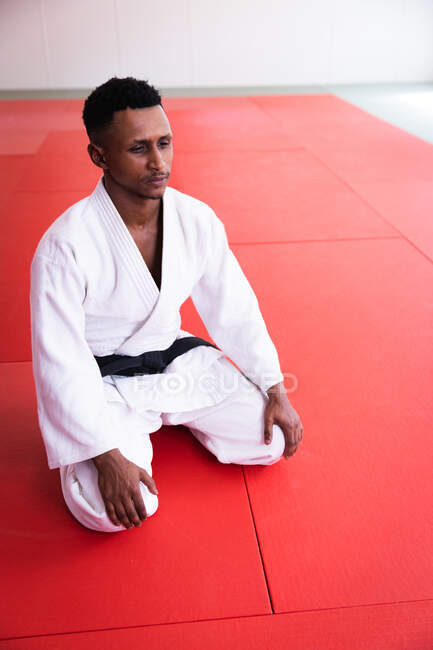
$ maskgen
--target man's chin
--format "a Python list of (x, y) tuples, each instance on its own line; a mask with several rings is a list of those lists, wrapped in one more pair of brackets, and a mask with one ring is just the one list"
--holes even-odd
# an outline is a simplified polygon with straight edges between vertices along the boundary
[(140, 189), (139, 195), (143, 198), (157, 200), (163, 197), (167, 184), (164, 184), (163, 186), (156, 188), (151, 188), (145, 187)]

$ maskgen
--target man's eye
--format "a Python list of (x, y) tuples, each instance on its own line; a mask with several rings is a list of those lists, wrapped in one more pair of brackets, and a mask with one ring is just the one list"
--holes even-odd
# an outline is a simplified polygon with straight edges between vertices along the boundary
[(137, 147), (135, 147), (130, 149), (130, 151), (136, 153), (134, 152), (139, 152), (143, 150), (143, 147), (141, 146)]
[(161, 141), (159, 146), (166, 147), (170, 145), (170, 141)]

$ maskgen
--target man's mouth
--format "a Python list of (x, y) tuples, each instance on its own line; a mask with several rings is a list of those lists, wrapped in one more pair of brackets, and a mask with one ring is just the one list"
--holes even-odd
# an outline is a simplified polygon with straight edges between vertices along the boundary
[(161, 175), (159, 176), (154, 176), (147, 180), (146, 183), (149, 184), (157, 186), (161, 185), (168, 179), (168, 175)]

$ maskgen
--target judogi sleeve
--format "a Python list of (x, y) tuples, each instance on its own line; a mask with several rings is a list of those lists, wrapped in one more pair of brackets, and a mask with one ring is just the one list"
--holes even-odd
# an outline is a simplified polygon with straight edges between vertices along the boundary
[(257, 298), (233, 252), (229, 247), (224, 224), (209, 207), (208, 230), (202, 247), (207, 251), (200, 277), (193, 289), (191, 297), (196, 308), (214, 341), (226, 355), (231, 358), (243, 374), (263, 391), (284, 380), (275, 346), (271, 339), (260, 310)]
[(54, 468), (88, 459), (117, 447), (113, 425), (109, 420), (103, 382), (98, 366), (85, 339), (85, 316), (83, 306), (85, 295), (85, 281), (71, 253), (66, 248), (57, 253), (54, 260), (36, 253), (31, 264), (31, 284), (30, 297), (33, 369), (36, 391), (39, 422), (47, 453), (49, 468)]

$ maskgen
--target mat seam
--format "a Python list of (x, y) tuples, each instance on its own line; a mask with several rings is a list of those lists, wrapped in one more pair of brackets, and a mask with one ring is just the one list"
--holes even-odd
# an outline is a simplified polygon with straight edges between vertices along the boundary
[(247, 481), (246, 479), (244, 466), (241, 467), (242, 471), (243, 479), (248, 501), (250, 510), (251, 517), (253, 525), (262, 566), (263, 573), (265, 580), (269, 601), (270, 607), (271, 605), (272, 614), (275, 614), (275, 610), (271, 594), (271, 592), (265, 567), (264, 561), (261, 548), (257, 529), (253, 510), (250, 496)]
[(142, 628), (167, 626), (172, 625), (181, 625), (185, 624), (213, 622), (254, 618), (263, 617), (274, 617), (283, 616), (289, 614), (293, 615), (314, 612), (335, 611), (347, 609), (388, 606), (402, 604), (411, 604), (427, 602), (433, 602), (433, 598), (422, 599), (384, 602), (385, 603), (371, 603), (363, 604), (301, 610), (290, 610), (272, 613), (255, 614), (251, 614), (203, 619), (196, 619), (180, 621), (174, 621), (133, 625), (116, 627), (69, 631), (63, 632), (43, 633), (31, 635), (25, 635), (0, 638), (0, 642), (24, 639), (26, 639), (61, 636), (80, 634), (105, 632), (137, 629)]

